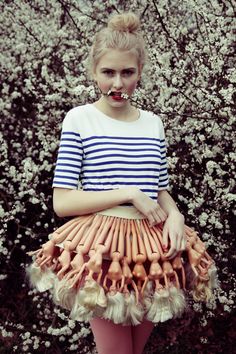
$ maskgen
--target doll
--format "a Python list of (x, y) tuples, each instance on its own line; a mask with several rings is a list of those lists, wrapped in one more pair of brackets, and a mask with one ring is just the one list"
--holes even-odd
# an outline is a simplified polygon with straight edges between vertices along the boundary
[(124, 256), (121, 261), (122, 265), (122, 273), (124, 277), (124, 284), (123, 291), (125, 303), (125, 308), (124, 323), (127, 324), (137, 325), (140, 324), (144, 315), (144, 307), (140, 300), (139, 293), (136, 283), (133, 279), (133, 275), (131, 270), (130, 265), (132, 261), (131, 242), (131, 223), (128, 219), (126, 223), (125, 242), (125, 252)]
[(142, 221), (142, 228), (145, 246), (147, 253), (148, 258), (151, 263), (150, 265), (148, 278), (154, 283), (154, 290), (151, 301), (146, 302), (147, 310), (147, 319), (155, 323), (163, 322), (173, 317), (172, 316), (169, 301), (169, 292), (165, 287), (163, 283), (164, 277), (164, 272), (159, 262), (161, 257), (160, 251), (161, 251), (153, 237), (153, 231), (154, 230), (150, 231), (145, 221)]
[[(107, 298), (108, 300), (107, 307), (103, 315), (103, 318), (110, 320), (117, 324), (123, 322), (124, 320), (125, 303), (124, 298), (122, 291), (124, 287), (124, 281), (125, 279), (122, 270), (120, 262), (124, 255), (124, 229), (125, 225), (124, 220), (119, 218), (117, 221), (117, 227), (116, 227), (113, 235), (111, 248), (110, 251), (111, 262), (107, 273), (104, 279), (103, 286), (107, 292)], [(109, 279), (110, 283), (110, 286), (107, 285)]]
[(136, 279), (137, 285), (139, 292), (144, 291), (148, 281), (148, 278), (144, 265), (143, 265), (147, 258), (146, 251), (142, 237), (140, 231), (140, 222), (138, 219), (135, 223), (135, 221), (132, 221), (131, 225), (132, 235), (132, 259), (135, 264), (133, 270), (133, 274)]

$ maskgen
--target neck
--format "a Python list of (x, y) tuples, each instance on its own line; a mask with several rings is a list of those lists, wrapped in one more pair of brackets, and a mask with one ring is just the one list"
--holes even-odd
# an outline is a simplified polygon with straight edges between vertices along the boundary
[(102, 96), (99, 100), (94, 103), (95, 107), (99, 109), (101, 112), (110, 117), (115, 119), (124, 121), (127, 120), (134, 120), (136, 119), (131, 119), (133, 115), (135, 115), (136, 110), (137, 111), (135, 107), (131, 106), (130, 102), (127, 99), (127, 103), (121, 107), (112, 107), (106, 104), (106, 103), (103, 97)]

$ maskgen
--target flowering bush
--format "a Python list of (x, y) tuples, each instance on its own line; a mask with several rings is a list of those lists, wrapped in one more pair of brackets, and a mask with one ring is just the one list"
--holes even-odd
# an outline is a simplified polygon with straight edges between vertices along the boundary
[(233, 27), (236, 8), (232, 1), (213, 0), (181, 1), (123, 1), (119, 0), (97, 1), (56, 0), (10, 1), (0, 3), (1, 31), (1, 99), (0, 165), (1, 169), (0, 192), (1, 196), (0, 213), (1, 220), (0, 239), (1, 270), (0, 274), (1, 292), (0, 324), (2, 345), (7, 352), (65, 353), (69, 352), (92, 353), (94, 346), (89, 327), (71, 321), (63, 311), (53, 308), (47, 294), (39, 294), (29, 288), (24, 269), (31, 261), (25, 252), (36, 248), (47, 239), (48, 232), (63, 222), (54, 216), (52, 208), (52, 194), (51, 185), (62, 120), (71, 107), (96, 100), (97, 90), (87, 75), (87, 56), (94, 32), (105, 24), (107, 18), (112, 12), (134, 11), (141, 16), (143, 32), (148, 46), (149, 58), (140, 86), (133, 98), (138, 107), (154, 111), (162, 117), (166, 130), (171, 193), (186, 217), (186, 222), (197, 229), (206, 243), (218, 267), (221, 287), (216, 290), (214, 301), (208, 306), (192, 304), (195, 311), (190, 311), (180, 320), (158, 326), (147, 346), (147, 353), (154, 352), (156, 345), (164, 353), (177, 353), (171, 346), (178, 346), (178, 353), (214, 353), (222, 350), (232, 352), (232, 314), (235, 298), (235, 275), (233, 271), (235, 264), (234, 244), (235, 188), (235, 102), (236, 66), (234, 53), (235, 45)]

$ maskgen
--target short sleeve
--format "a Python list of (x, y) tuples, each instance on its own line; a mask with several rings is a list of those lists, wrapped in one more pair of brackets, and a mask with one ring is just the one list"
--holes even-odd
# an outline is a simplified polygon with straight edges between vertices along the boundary
[(63, 122), (60, 142), (57, 159), (53, 182), (53, 187), (65, 188), (72, 189), (78, 189), (80, 177), (82, 163), (83, 153), (83, 148), (80, 134), (77, 127), (75, 123), (75, 116), (72, 109), (67, 114)]
[(159, 173), (159, 180), (158, 191), (164, 190), (168, 188), (169, 186), (169, 180), (167, 166), (166, 149), (166, 145), (165, 134), (163, 124), (161, 120), (159, 118), (159, 123), (160, 141), (160, 145), (161, 161)]

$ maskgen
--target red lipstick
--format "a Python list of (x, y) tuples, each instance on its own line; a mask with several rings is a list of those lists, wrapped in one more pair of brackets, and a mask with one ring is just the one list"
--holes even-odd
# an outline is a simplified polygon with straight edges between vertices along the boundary
[(113, 91), (109, 90), (106, 95), (109, 96), (113, 97), (111, 98), (118, 101), (120, 101), (124, 99), (129, 99), (129, 97), (126, 93), (118, 92)]
[(114, 94), (115, 95), (111, 95), (112, 99), (118, 101), (124, 100), (122, 99), (124, 98), (120, 95)]

